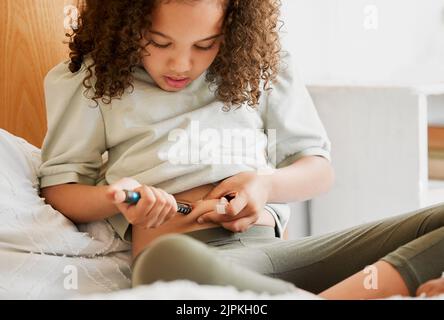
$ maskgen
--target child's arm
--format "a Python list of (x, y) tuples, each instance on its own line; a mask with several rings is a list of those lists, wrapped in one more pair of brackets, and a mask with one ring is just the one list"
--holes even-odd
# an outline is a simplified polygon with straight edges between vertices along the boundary
[(305, 201), (327, 192), (331, 189), (334, 181), (334, 171), (329, 161), (323, 157), (315, 156), (307, 156), (301, 158), (290, 165), (276, 170), (268, 176), (264, 175), (265, 179), (269, 180), (270, 190), (268, 202), (286, 202)]
[[(150, 228), (159, 226), (173, 217), (177, 214), (177, 204), (174, 197), (161, 189), (142, 185), (134, 179), (125, 177), (117, 181), (110, 185), (100, 186), (94, 186), (78, 184), (63, 184), (42, 188), (42, 194), (48, 203), (75, 223), (86, 223), (94, 221), (106, 219), (119, 213), (123, 214), (127, 221), (133, 225), (145, 228)], [(135, 204), (125, 203), (125, 195), (123, 190), (133, 190), (140, 193), (140, 200)]]
[(109, 186), (93, 186), (78, 184), (64, 184), (47, 187), (41, 189), (41, 195), (45, 198), (45, 202), (49, 204), (54, 208), (59, 211), (75, 223), (85, 223), (99, 220), (107, 218), (119, 213), (119, 211), (114, 203), (106, 196)]

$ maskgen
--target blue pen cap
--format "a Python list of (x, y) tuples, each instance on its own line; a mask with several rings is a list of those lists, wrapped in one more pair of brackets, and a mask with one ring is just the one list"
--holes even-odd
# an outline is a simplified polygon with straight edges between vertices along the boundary
[(136, 192), (128, 190), (123, 190), (125, 193), (125, 198), (124, 202), (127, 203), (133, 204), (137, 203), (140, 199), (141, 197), (139, 192)]

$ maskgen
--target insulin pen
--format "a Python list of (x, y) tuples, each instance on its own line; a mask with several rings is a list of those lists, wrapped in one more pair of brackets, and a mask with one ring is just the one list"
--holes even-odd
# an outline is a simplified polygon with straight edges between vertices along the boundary
[[(141, 196), (139, 192), (132, 191), (128, 190), (123, 190), (125, 193), (125, 198), (124, 202), (127, 203), (131, 204), (135, 204), (140, 200)], [(178, 209), (177, 210), (178, 213), (187, 214), (189, 214), (192, 210), (191, 206), (187, 204), (177, 202)]]

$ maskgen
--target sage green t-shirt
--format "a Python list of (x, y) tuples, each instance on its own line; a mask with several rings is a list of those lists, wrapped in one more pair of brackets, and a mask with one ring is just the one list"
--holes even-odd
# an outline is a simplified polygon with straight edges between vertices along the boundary
[[(98, 106), (86, 96), (83, 81), (86, 75), (86, 64), (92, 63), (87, 59), (81, 69), (74, 74), (69, 71), (67, 62), (60, 63), (49, 72), (44, 81), (48, 129), (41, 149), (42, 161), (39, 172), (40, 188), (72, 182), (88, 185), (103, 185), (110, 184), (124, 177), (134, 178), (142, 184), (151, 185), (172, 194), (205, 184), (214, 183), (244, 171), (256, 171), (265, 175), (275, 168), (282, 168), (305, 156), (318, 155), (330, 160), (330, 142), (306, 88), (293, 71), (290, 55), (285, 52), (282, 56), (280, 73), (271, 91), (263, 91), (258, 109), (254, 110), (246, 105), (226, 111), (222, 102), (216, 98), (214, 88), (209, 86), (204, 73), (185, 88), (178, 92), (167, 92), (158, 87), (143, 67), (137, 67), (134, 73), (133, 91), (128, 89), (121, 99), (114, 99), (111, 104), (105, 104), (100, 101)], [(276, 219), (277, 233), (280, 237), (291, 215), (288, 204), (270, 203), (266, 206)], [(119, 214), (108, 220), (121, 237), (128, 240), (128, 222)]]

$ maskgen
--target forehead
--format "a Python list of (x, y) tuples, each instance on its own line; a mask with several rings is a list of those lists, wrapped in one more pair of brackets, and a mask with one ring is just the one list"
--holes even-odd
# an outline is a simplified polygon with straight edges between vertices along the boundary
[(196, 39), (202, 39), (211, 35), (221, 32), (225, 13), (224, 8), (220, 0), (205, 0), (201, 1), (172, 1), (165, 3), (161, 3), (157, 5), (152, 14), (152, 29), (168, 35), (176, 40), (185, 41), (196, 41)]

